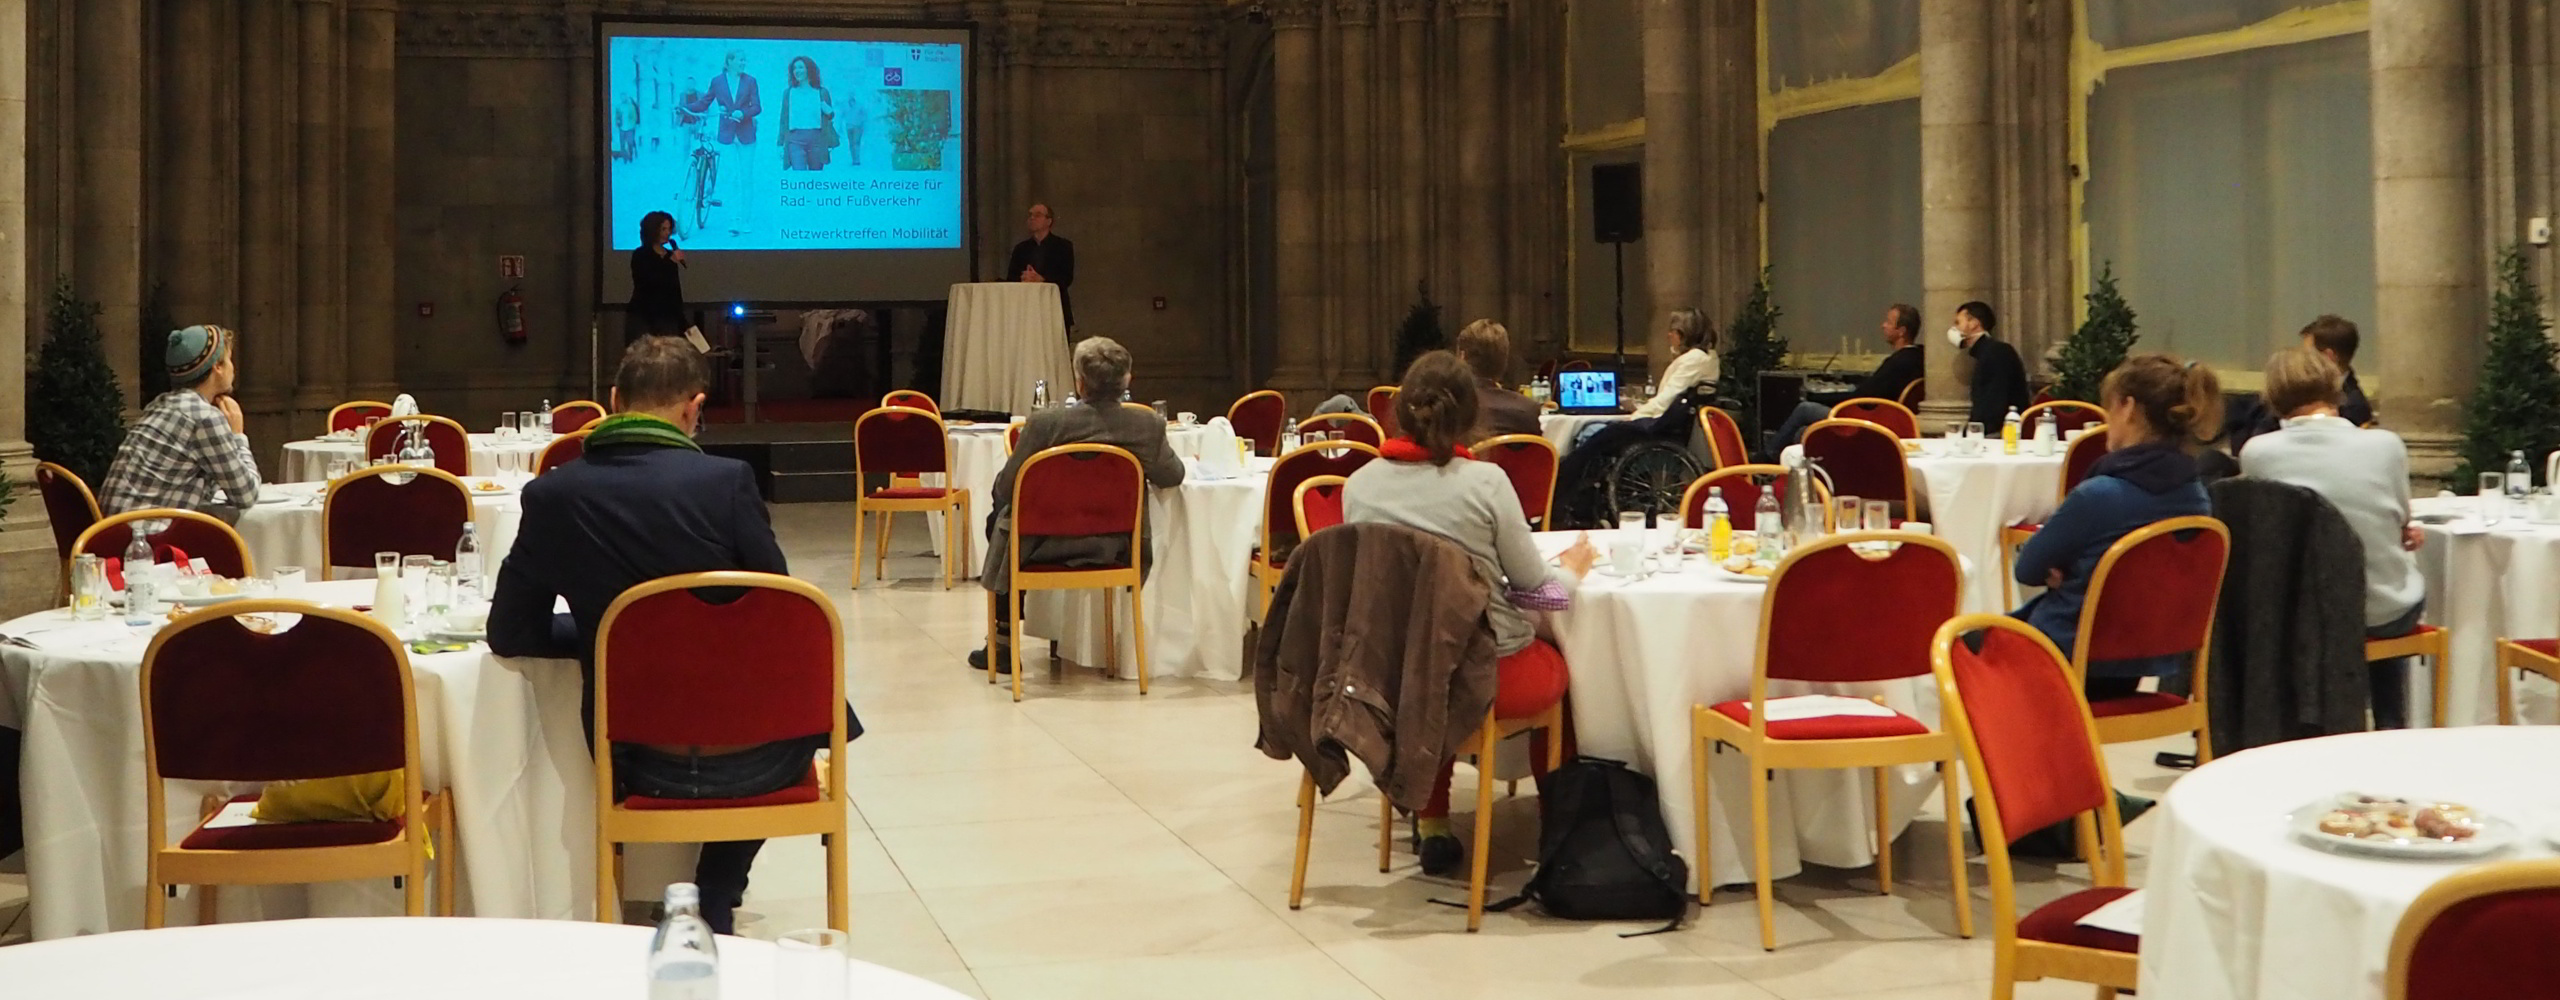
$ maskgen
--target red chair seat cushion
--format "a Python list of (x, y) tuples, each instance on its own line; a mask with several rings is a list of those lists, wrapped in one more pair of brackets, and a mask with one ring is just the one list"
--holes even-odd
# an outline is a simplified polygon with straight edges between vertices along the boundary
[[(1767, 731), (1770, 738), (1785, 740), (1826, 740), (1859, 739), (1924, 735), (1930, 732), (1927, 726), (1908, 716), (1897, 712), (1891, 716), (1828, 716), (1797, 720), (1770, 722)], [(1711, 709), (1747, 727), (1751, 720), (1749, 700), (1735, 700), (1714, 705)]]
[(2143, 714), (2179, 708), (2188, 704), (2188, 699), (2172, 694), (2148, 692), (2124, 697), (2095, 701), (2090, 704), (2092, 715), (2098, 718)]
[(672, 799), (634, 795), (626, 797), (621, 804), (627, 810), (690, 810), (744, 808), (808, 803), (817, 801), (822, 796), (814, 763), (799, 783), (767, 794), (740, 798), (718, 799)]
[(2126, 953), (2139, 952), (2139, 936), (2077, 925), (2077, 921), (2103, 906), (2134, 891), (2127, 887), (2100, 887), (2082, 890), (2048, 903), (2021, 918), (2016, 929), (2020, 939)]
[[(197, 828), (178, 844), (182, 849), (214, 851), (295, 849), (378, 844), (401, 837), (404, 830), (402, 819), (365, 822), (321, 821), (259, 824), (218, 828)], [(258, 794), (232, 797), (231, 803), (258, 801)]]
[(2027, 533), (2034, 533), (2040, 530), (2042, 526), (2041, 522), (2019, 522), (2009, 526), (2008, 530)]
[(2508, 640), (2513, 644), (2548, 657), (2560, 658), (2560, 638)]
[(891, 487), (872, 491), (868, 496), (870, 499), (887, 500), (920, 500), (943, 499), (950, 493), (949, 489), (941, 487)]

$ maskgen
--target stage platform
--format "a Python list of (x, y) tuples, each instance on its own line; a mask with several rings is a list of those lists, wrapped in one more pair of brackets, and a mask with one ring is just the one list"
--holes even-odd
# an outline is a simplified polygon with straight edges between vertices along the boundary
[(821, 502), (851, 502), (859, 495), (851, 436), (851, 419), (841, 421), (743, 424), (714, 422), (704, 427), (697, 439), (707, 453), (746, 461), (756, 469), (763, 497), (774, 503)]

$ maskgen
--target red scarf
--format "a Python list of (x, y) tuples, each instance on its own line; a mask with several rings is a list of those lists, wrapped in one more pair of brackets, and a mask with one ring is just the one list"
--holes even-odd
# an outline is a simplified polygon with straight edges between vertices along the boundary
[[(1436, 459), (1428, 450), (1408, 437), (1401, 436), (1384, 441), (1378, 452), (1383, 459), (1401, 462), (1432, 462)], [(1455, 457), (1472, 461), (1475, 457), (1468, 447), (1459, 444), (1454, 450)]]

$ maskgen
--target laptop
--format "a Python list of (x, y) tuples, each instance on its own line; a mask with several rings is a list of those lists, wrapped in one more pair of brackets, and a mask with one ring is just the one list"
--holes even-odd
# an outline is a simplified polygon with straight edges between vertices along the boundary
[(1559, 413), (1571, 415), (1614, 415), (1622, 412), (1618, 392), (1618, 376), (1614, 371), (1598, 370), (1570, 370), (1557, 373), (1556, 379)]

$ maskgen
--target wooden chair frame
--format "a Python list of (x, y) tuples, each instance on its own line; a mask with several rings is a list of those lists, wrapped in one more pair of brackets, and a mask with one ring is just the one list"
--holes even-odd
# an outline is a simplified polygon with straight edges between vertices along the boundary
[[(1960, 749), (1975, 803), (1976, 833), (1985, 850), (1992, 901), (1995, 955), (1993, 1000), (2011, 1000), (2016, 982), (2059, 978), (2098, 985), (2100, 1000), (2113, 1000), (2117, 991), (2135, 988), (2139, 962), (2136, 954), (2023, 939), (2018, 936), (2018, 906), (2008, 832), (2004, 826), (1972, 721), (1965, 710), (1948, 651), (1950, 644), (1967, 633), (1988, 629), (2003, 630), (2036, 642), (2058, 666), (2064, 659), (2045, 635), (2019, 620), (1997, 615), (1964, 615), (1942, 624), (1932, 645), (1932, 666), (1940, 697), (1942, 721)], [(2097, 809), (2072, 818), (2081, 857), (2090, 858), (2091, 880), (2095, 887), (2125, 886), (2125, 845), (2115, 795), (2108, 794)], [(2112, 788), (2096, 723), (2081, 692), (2079, 674), (2072, 670), (2068, 683), (2090, 743), (2099, 786)], [(1966, 897), (1959, 879), (1959, 899)]]
[(1293, 500), (1296, 529), (1301, 540), (1313, 535), (1307, 517), (1306, 500), (1311, 492), (1330, 486), (1338, 488), (1347, 484), (1347, 477), (1336, 475), (1319, 475), (1304, 480), (1297, 486)]
[[(2014, 608), (2018, 603), (2013, 570), (2018, 553), (2036, 532), (2039, 523), (2033, 524), (2024, 523), (2005, 526), (2002, 530), (2002, 583), (2004, 604)], [(2082, 436), (2066, 445), (2062, 474), (2057, 480), (2056, 508), (2077, 484), (2068, 476), (2081, 448), (2106, 449), (2105, 424), (2087, 425)]]
[(85, 552), (92, 539), (104, 531), (133, 522), (149, 520), (188, 521), (215, 529), (237, 547), (244, 575), (255, 576), (254, 557), (235, 527), (211, 515), (197, 511), (174, 508), (147, 508), (104, 517), (82, 531), (74, 542), (71, 555), (62, 561), (64, 590), (67, 595), (70, 569), (80, 553)]
[(1901, 440), (1912, 440), (1918, 437), (1919, 422), (1915, 413), (1907, 406), (1898, 401), (1876, 397), (1859, 397), (1843, 401), (1831, 407), (1827, 419), (1848, 419), (1876, 423), (1857, 416), (1844, 416), (1844, 412), (1861, 407), (1885, 407), (1898, 412), (1909, 421), (1914, 433), (1912, 438), (1905, 438), (1891, 428), (1885, 428)]
[(1768, 734), (1769, 642), (1778, 606), (1775, 596), (1788, 573), (1806, 558), (1841, 547), (1879, 543), (1918, 546), (1938, 553), (1959, 583), (1949, 589), (1948, 618), (1956, 614), (1961, 595), (1961, 560), (1951, 545), (1939, 538), (1898, 532), (1859, 532), (1832, 535), (1789, 552), (1769, 578), (1771, 599), (1764, 601), (1749, 696), (1750, 723), (1740, 723), (1702, 703), (1691, 708), (1692, 787), (1697, 835), (1696, 852), (1700, 905), (1710, 905), (1713, 892), (1710, 783), (1712, 747), (1730, 744), (1746, 756), (1752, 816), (1754, 870), (1763, 950), (1776, 949), (1769, 827), (1769, 784), (1775, 769), (1873, 769), (1877, 871), (1881, 894), (1891, 895), (1893, 875), (1888, 788), (1885, 767), (1930, 763), (1939, 770), (1947, 815), (1947, 846), (1954, 885), (1952, 893), (1960, 936), (1971, 938), (1974, 929), (1969, 905), (1961, 814), (1950, 767), (1960, 758), (1956, 738), (1945, 728), (1919, 735), (1842, 739), (1773, 739)]
[[(1257, 587), (1257, 599), (1252, 620), (1259, 621), (1266, 613), (1285, 571), (1285, 566), (1271, 564), (1268, 554), (1272, 551), (1274, 539), (1266, 502), (1265, 515), (1254, 553), (1250, 558), (1250, 570)], [(1298, 450), (1279, 457), (1266, 474), (1266, 485), (1278, 483), (1278, 474), (1289, 457), (1312, 449), (1329, 448), (1355, 449), (1368, 452), (1374, 459), (1378, 454), (1377, 449), (1347, 439), (1340, 442), (1329, 441), (1303, 445)]]
[[(67, 467), (51, 462), (38, 462), (37, 476), (52, 475), (74, 487), (85, 506), (88, 517), (87, 523), (75, 537), (75, 544), (68, 549), (60, 548), (60, 535), (56, 533), (57, 551), (63, 569), (58, 579), (57, 600), (67, 600), (71, 589), (70, 566), (80, 551), (76, 541), (104, 518), (99, 503), (90, 487), (75, 473)], [(48, 522), (52, 514), (48, 503)], [(39, 502), (44, 502), (44, 498), (39, 496)]]
[(558, 420), (561, 414), (575, 410), (591, 411), (593, 416), (577, 430), (582, 431), (609, 415), (609, 411), (603, 405), (592, 400), (581, 399), (568, 401), (554, 406), (548, 415), (551, 427), (556, 428)]
[[(1497, 720), (1490, 706), (1474, 735), (1458, 749), (1457, 756), (1476, 758), (1477, 781), (1468, 901), (1468, 933), (1475, 933), (1481, 929), (1488, 876), (1495, 780), (1492, 760), (1499, 742), (1520, 734), (1541, 729), (1548, 731), (1547, 768), (1550, 772), (1562, 766), (1563, 700), (1527, 719)], [(1298, 825), (1289, 900), (1290, 910), (1302, 907), (1318, 794), (1312, 773), (1304, 773), (1298, 793)], [(1381, 793), (1380, 798), (1378, 856), (1380, 873), (1390, 870), (1394, 825), (1394, 804)]]
[(2456, 907), (2485, 898), (2519, 892), (2560, 889), (2560, 859), (2539, 858), (2486, 863), (2456, 872), (2426, 888), (2403, 913), (2390, 943), (2384, 976), (2385, 1000), (2406, 1000), (2410, 995), (2412, 968), (2416, 950), (2434, 923)]
[[(1701, 432), (1707, 442), (1710, 458), (1717, 470), (1731, 466), (1750, 464), (1749, 445), (1736, 420), (1731, 414), (1718, 407), (1701, 407), (1697, 414)], [(1725, 455), (1716, 433), (1716, 424), (1719, 420), (1731, 427), (1734, 438), (1746, 453), (1741, 455)]]
[[(424, 793), (413, 675), (405, 647), (391, 631), (367, 615), (305, 601), (282, 599), (249, 599), (195, 612), (162, 629), (147, 646), (140, 673), (146, 788), (146, 871), (144, 928), (157, 929), (165, 925), (167, 901), (181, 884), (200, 887), (198, 923), (211, 924), (218, 918), (218, 886), (311, 883), (389, 877), (400, 883), (406, 916), (426, 916), (426, 880), (431, 828), (443, 843), (436, 859), (437, 907), (445, 916), (455, 915), (455, 853), (451, 792)], [(354, 625), (377, 637), (397, 656), (403, 713), (402, 815), (409, 818), (400, 837), (373, 844), (245, 850), (203, 850), (171, 845), (167, 832), (167, 796), (156, 753), (158, 737), (150, 695), (163, 648), (171, 639), (188, 631), (258, 614), (290, 614)], [(214, 817), (229, 796), (208, 796), (197, 826)]]
[[(1099, 443), (1077, 443), (1055, 446), (1034, 454), (1022, 464), (1014, 479), (1010, 511), (1024, 510), (1023, 484), (1033, 467), (1044, 462), (1070, 460), (1077, 454), (1111, 454), (1127, 460), (1138, 502), (1129, 532), (1130, 565), (1126, 568), (1058, 571), (1026, 574), (1022, 570), (1022, 535), (1019, 530), (1008, 532), (1008, 589), (994, 597), (1015, 610), (1004, 646), (1011, 661), (1013, 701), (1022, 701), (1021, 602), (1024, 592), (1046, 590), (1104, 589), (1103, 615), (1106, 644), (1115, 674), (1119, 651), (1113, 590), (1126, 586), (1130, 595), (1140, 696), (1148, 694), (1150, 681), (1143, 607), (1145, 552), (1144, 524), (1148, 495), (1143, 464), (1124, 448)], [(990, 606), (987, 619), (988, 648), (995, 649), (998, 627), (994, 604)], [(998, 683), (993, 655), (988, 658), (987, 680), (990, 685)]]
[[(329, 412), (325, 425), (326, 429), (333, 432), (337, 429), (337, 419), (339, 414), (344, 411), (357, 408), (379, 408), (384, 414), (384, 419), (388, 419), (392, 408), (390, 403), (371, 400), (351, 400), (334, 406)], [(362, 424), (358, 423), (352, 428), (360, 431), (366, 430)]]
[[(357, 479), (388, 475), (409, 474), (443, 481), (463, 497), (466, 511), (476, 519), (477, 506), (470, 489), (457, 477), (440, 469), (427, 469), (398, 465), (378, 465), (358, 469), (328, 483), (324, 491), (322, 510), (322, 548), (323, 558), (320, 573), (322, 580), (334, 579), (335, 555), (331, 547), (329, 527), (335, 519), (339, 486)], [(496, 553), (501, 558), (505, 553)]]
[[(1789, 473), (1785, 466), (1772, 464), (1736, 464), (1719, 468), (1695, 479), (1684, 492), (1681, 509), (1683, 527), (1701, 529), (1708, 527), (1703, 521), (1703, 501), (1698, 497), (1708, 490), (1737, 480), (1746, 482), (1753, 476), (1783, 476)], [(1831, 505), (1832, 493), (1819, 477), (1815, 477), (1813, 485), (1817, 499), (1822, 502), (1822, 518), (1826, 529), (1832, 526), (1834, 512)], [(1755, 504), (1755, 529), (1757, 494), (1738, 498), (1729, 493), (1726, 497), (1730, 512), (1737, 499)], [(1688, 513), (1693, 510), (1700, 511), (1701, 524), (1688, 524)]]
[(2090, 421), (2085, 427), (2102, 427), (2109, 418), (2105, 408), (2096, 404), (2078, 400), (2051, 399), (2033, 404), (2022, 411), (2022, 434), (2031, 432), (2040, 416), (2046, 413), (2059, 410), (2081, 410), (2091, 413)]
[(2209, 763), (2213, 757), (2208, 719), (2209, 666), (2214, 620), (2218, 612), (2219, 594), (2228, 574), (2229, 528), (2211, 516), (2194, 515), (2157, 521), (2126, 534), (2104, 552), (2093, 574), (2085, 599), (2070, 664), (2074, 678), (2084, 683), (2088, 675), (2089, 651), (2102, 598), (2118, 561), (2136, 547), (2157, 537), (2192, 530), (2209, 532), (2221, 537), (2225, 555), (2224, 566), (2217, 572), (2201, 633), (2205, 642), (2194, 652), (2188, 701), (2182, 705), (2164, 710), (2094, 718), (2094, 726), (2103, 744), (2141, 741), (2191, 732), (2197, 741), (2196, 764)]
[[(1282, 413), (1279, 427), (1285, 427), (1289, 419), (1284, 395), (1274, 390), (1264, 389), (1246, 393), (1235, 400), (1226, 412), (1231, 428), (1238, 422), (1238, 413), (1250, 402), (1266, 397), (1281, 400)], [(1280, 455), (1279, 432), (1277, 428), (1268, 435), (1273, 439), (1268, 441), (1256, 440), (1254, 454), (1258, 456), (1276, 456)], [(1249, 438), (1241, 431), (1236, 431), (1236, 436), (1241, 440)]]
[[(1530, 498), (1523, 497), (1523, 509), (1534, 527), (1544, 531), (1552, 518), (1554, 496), (1560, 467), (1560, 457), (1552, 442), (1538, 434), (1499, 435), (1477, 443), (1472, 449), (1480, 456), (1490, 455), (1493, 449), (1518, 445), (1534, 446), (1544, 451), (1549, 467), (1547, 489), (1535, 508), (1530, 508)], [(1499, 466), (1488, 458), (1487, 463)]]
[[(1299, 422), (1302, 435), (1311, 432), (1326, 432), (1343, 429), (1329, 425), (1356, 423), (1366, 425), (1375, 432), (1380, 443), (1387, 439), (1384, 428), (1373, 418), (1363, 413), (1330, 413), (1313, 415)], [(1345, 441), (1354, 440), (1346, 436)]]
[(1900, 469), (1901, 490), (1896, 497), (1864, 497), (1864, 499), (1886, 499), (1901, 505), (1899, 509), (1906, 518), (1916, 515), (1918, 509), (1915, 505), (1913, 481), (1907, 453), (1902, 446), (1902, 439), (1892, 430), (1874, 422), (1850, 418), (1828, 418), (1809, 425), (1803, 434), (1809, 439), (1816, 433), (1830, 428), (1848, 426), (1882, 435), (1893, 443)]
[[(897, 513), (945, 514), (944, 543), (940, 563), (945, 591), (952, 589), (956, 565), (964, 558), (963, 533), (970, 519), (971, 498), (967, 490), (956, 485), (956, 467), (948, 428), (937, 412), (904, 407), (884, 407), (865, 412), (854, 421), (857, 487), (853, 556), (854, 578), (858, 587), (866, 517), (875, 517), (874, 581), (885, 580), (885, 563), (892, 518)], [(861, 425), (869, 420), (894, 415), (929, 418), (942, 439), (945, 491), (941, 497), (908, 499), (875, 497), (860, 480), (867, 472), (860, 458)], [(903, 476), (891, 471), (889, 488), (922, 487), (921, 476)]]
[[(2496, 646), (2496, 694), (2499, 725), (2516, 725), (2518, 718), (2518, 708), (2514, 688), (2517, 672), (2532, 673), (2560, 684), (2560, 659), (2535, 649), (2518, 640), (2500, 638)], [(2442, 691), (2445, 685), (2439, 665), (2438, 691)]]
[[(558, 437), (544, 446), (537, 455), (533, 472), (537, 476), (557, 466), (552, 461), (553, 452), (575, 446), (579, 448), (582, 456), (585, 441), (592, 432), (592, 425)], [(564, 460), (559, 464), (565, 464), (568, 460)]]
[[(381, 456), (372, 454), (375, 436), (386, 433), (392, 434), (396, 440), (397, 431), (387, 431), (383, 429), (401, 424), (440, 425), (450, 427), (463, 443), (463, 454), (451, 458), (459, 463), (463, 471), (449, 473), (456, 476), (467, 475), (471, 460), (468, 445), (471, 436), (464, 426), (451, 418), (428, 414), (414, 414), (406, 416), (385, 417), (362, 440), (362, 450), (357, 461), (372, 461)], [(438, 469), (442, 471), (449, 457), (439, 452), (437, 456)]]
[(1908, 409), (1914, 409), (1921, 401), (1917, 396), (1925, 396), (1926, 388), (1926, 377), (1908, 382), (1896, 395), (1894, 401)]
[(2431, 726), (2439, 729), (2447, 727), (2447, 705), (2450, 683), (2449, 658), (2451, 632), (2447, 627), (2422, 625), (2407, 634), (2388, 638), (2367, 638), (2363, 646), (2366, 662), (2409, 656), (2423, 657), (2428, 660), (2432, 683)]
[[(826, 853), (828, 927), (849, 933), (848, 787), (845, 780), (846, 740), (842, 620), (833, 602), (815, 585), (783, 575), (735, 571), (682, 574), (645, 582), (623, 592), (608, 608), (599, 627), (593, 676), (593, 746), (596, 798), (597, 921), (619, 922), (620, 845), (628, 843), (701, 843), (819, 834)], [(637, 601), (670, 591), (720, 587), (763, 589), (790, 593), (822, 610), (832, 635), (828, 647), (833, 653), (828, 756), (819, 766), (819, 798), (812, 802), (720, 808), (649, 810), (629, 810), (615, 800), (609, 727), (610, 637), (620, 616)]]
[[(939, 403), (931, 395), (920, 390), (906, 389), (897, 389), (884, 394), (878, 406), (882, 408), (900, 408), (924, 410), (940, 415)], [(918, 406), (906, 401), (911, 399), (920, 400), (926, 405)]]

